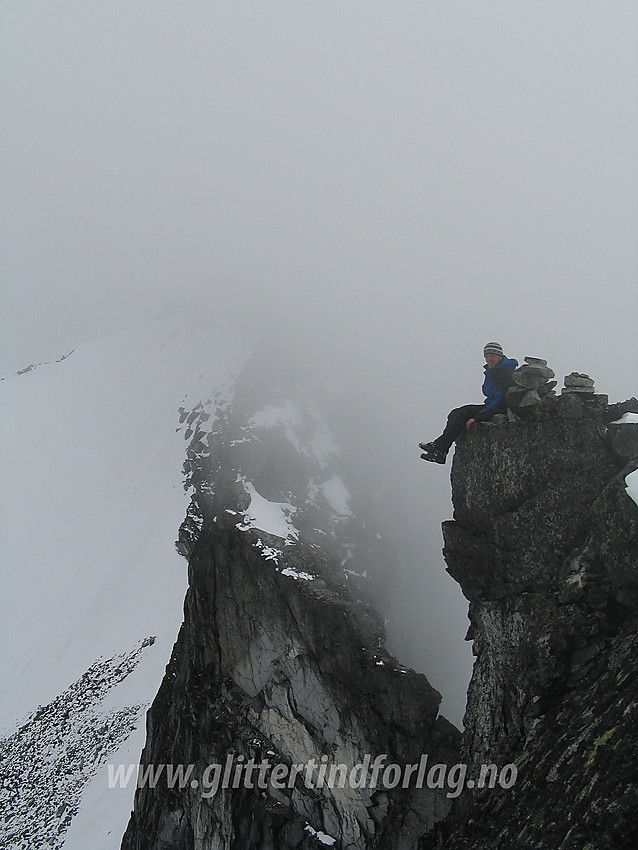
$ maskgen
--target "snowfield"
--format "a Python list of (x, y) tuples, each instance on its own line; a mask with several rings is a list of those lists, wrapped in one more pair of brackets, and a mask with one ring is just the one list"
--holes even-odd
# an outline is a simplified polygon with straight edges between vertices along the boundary
[[(8, 793), (12, 810), (22, 813), (0, 830), (8, 847), (118, 848), (131, 811), (134, 788), (108, 789), (106, 761), (137, 763), (145, 739), (144, 714), (158, 689), (183, 617), (183, 600), (187, 585), (186, 564), (173, 545), (189, 501), (182, 484), (186, 429), (179, 427), (178, 410), (219, 393), (228, 398), (249, 351), (239, 339), (183, 329), (176, 332), (168, 322), (155, 321), (140, 329), (89, 343), (59, 362), (44, 365), (0, 381), (3, 416), (2, 463), (2, 593), (0, 612), (3, 677), (0, 720), (3, 738), (15, 734), (8, 747), (15, 755), (30, 747), (32, 761), (23, 777), (24, 765), (13, 764)], [(71, 789), (52, 774), (46, 734), (33, 735), (40, 720), (29, 716), (64, 693), (66, 710), (52, 706), (45, 718), (64, 754), (76, 753), (78, 757), (68, 762), (80, 777)], [(72, 701), (81, 677), (99, 660), (106, 670), (115, 656), (134, 657), (126, 676), (100, 676), (99, 699)], [(83, 751), (81, 730), (110, 724), (120, 730), (100, 750), (88, 741)], [(42, 810), (39, 819), (31, 808), (40, 783)], [(65, 840), (56, 831), (72, 823)], [(128, 717), (126, 729), (113, 720)], [(73, 820), (86, 781), (80, 812)]]

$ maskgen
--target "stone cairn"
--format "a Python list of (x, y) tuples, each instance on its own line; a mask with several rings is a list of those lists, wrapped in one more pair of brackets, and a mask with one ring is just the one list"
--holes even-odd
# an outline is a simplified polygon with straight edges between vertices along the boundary
[(555, 396), (554, 388), (557, 384), (554, 371), (547, 366), (547, 361), (541, 358), (525, 356), (525, 363), (513, 372), (513, 384), (507, 391), (508, 413), (494, 416), (491, 421), (495, 424), (501, 424), (507, 421), (514, 421), (520, 416), (530, 416), (543, 401), (546, 397)]
[(554, 410), (557, 404), (560, 411), (559, 415), (575, 415), (582, 412), (582, 402), (599, 406), (607, 405), (607, 397), (595, 393), (594, 381), (588, 374), (573, 372), (564, 378), (564, 386), (558, 398), (555, 391), (557, 384), (554, 371), (548, 367), (546, 360), (540, 358), (525, 356), (525, 363), (514, 371), (512, 375), (513, 383), (506, 393), (508, 413), (496, 415), (490, 420), (494, 424), (503, 424), (508, 421), (514, 422), (519, 418), (533, 417), (542, 410)]
[(595, 391), (594, 386), (594, 381), (588, 374), (573, 372), (564, 377), (564, 387), (561, 392), (561, 395), (572, 393), (579, 393), (589, 395), (594, 395)]
[(588, 374), (573, 372), (564, 377), (564, 385), (558, 397), (555, 391), (557, 384), (554, 371), (548, 367), (546, 359), (526, 356), (523, 364), (512, 373), (512, 386), (508, 388), (506, 395), (508, 409), (506, 414), (498, 414), (492, 417), (487, 424), (502, 425), (523, 418), (535, 418), (555, 415), (568, 418), (578, 418), (583, 415), (598, 414), (608, 407), (608, 396), (596, 394), (594, 381)]
[(579, 417), (585, 411), (597, 413), (602, 413), (608, 409), (608, 395), (595, 393), (594, 381), (588, 374), (573, 372), (564, 377), (564, 387), (559, 398), (562, 415)]

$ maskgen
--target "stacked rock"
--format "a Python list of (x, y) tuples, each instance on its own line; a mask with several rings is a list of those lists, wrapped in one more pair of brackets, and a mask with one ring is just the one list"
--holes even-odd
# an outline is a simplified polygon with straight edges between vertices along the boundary
[(596, 394), (594, 386), (594, 380), (588, 375), (584, 373), (572, 372), (564, 378), (564, 387), (561, 392), (560, 399), (560, 405), (561, 415), (571, 418), (578, 418), (587, 412), (604, 413), (608, 405), (608, 396), (604, 394)]
[(564, 387), (560, 394), (575, 393), (580, 393), (588, 395), (594, 395), (595, 391), (594, 386), (594, 381), (588, 374), (573, 372), (564, 377)]
[(547, 361), (540, 358), (526, 356), (524, 360), (526, 365), (521, 366), (513, 372), (513, 385), (507, 390), (507, 400), (509, 408), (525, 413), (530, 412), (548, 395), (552, 395), (557, 382), (551, 379), (555, 377), (554, 371), (547, 366)]

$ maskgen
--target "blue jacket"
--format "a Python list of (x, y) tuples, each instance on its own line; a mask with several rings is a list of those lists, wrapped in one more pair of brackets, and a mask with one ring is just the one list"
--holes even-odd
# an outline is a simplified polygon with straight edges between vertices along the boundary
[(483, 393), (486, 398), (485, 407), (474, 416), (475, 421), (485, 421), (498, 412), (504, 412), (506, 408), (505, 394), (508, 387), (512, 385), (512, 373), (518, 366), (517, 360), (505, 357), (498, 365), (492, 368), (485, 365), (485, 376), (482, 388)]

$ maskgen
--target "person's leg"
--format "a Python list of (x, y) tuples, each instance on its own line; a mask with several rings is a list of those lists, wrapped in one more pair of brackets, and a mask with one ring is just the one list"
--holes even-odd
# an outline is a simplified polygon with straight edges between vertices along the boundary
[(441, 435), (433, 441), (432, 445), (438, 450), (447, 453), (453, 443), (462, 432), (467, 422), (477, 413), (483, 409), (483, 405), (470, 404), (455, 409), (450, 412), (445, 429)]

